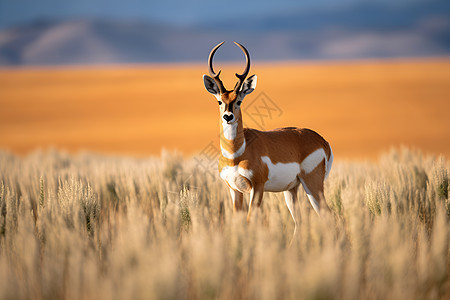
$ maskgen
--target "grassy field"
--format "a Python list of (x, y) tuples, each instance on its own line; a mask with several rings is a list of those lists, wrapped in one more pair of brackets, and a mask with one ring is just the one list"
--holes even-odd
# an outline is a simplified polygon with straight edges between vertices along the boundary
[(5, 299), (419, 299), (450, 299), (449, 214), (449, 162), (443, 157), (428, 156), (405, 148), (389, 152), (379, 158), (376, 163), (352, 163), (337, 160), (326, 183), (325, 194), (334, 214), (320, 218), (315, 215), (302, 189), (296, 208), (300, 227), (290, 247), (289, 243), (294, 227), (281, 194), (266, 194), (262, 206), (247, 225), (244, 213), (233, 214), (226, 187), (218, 178), (215, 168), (204, 169), (193, 159), (184, 159), (178, 154), (164, 152), (161, 157), (149, 158), (111, 157), (85, 153), (73, 155), (57, 151), (37, 152), (21, 157), (2, 151), (0, 157), (0, 298)]
[[(266, 194), (262, 206), (247, 225), (245, 213), (233, 214), (228, 190), (218, 177), (213, 150), (217, 150), (219, 129), (217, 103), (204, 89), (201, 77), (207, 70), (206, 66), (188, 65), (14, 69), (0, 69), (0, 299), (409, 299), (450, 299), (450, 203), (449, 199), (450, 145), (450, 59), (428, 59), (424, 60), (311, 63), (253, 63), (251, 72), (258, 75), (258, 89), (243, 102), (245, 126), (261, 129), (291, 126), (312, 128), (324, 136), (333, 148), (335, 162), (325, 187), (325, 195), (334, 214), (319, 218), (311, 208), (305, 193), (301, 190), (296, 208), (299, 229), (290, 246), (294, 225), (281, 194)], [(231, 88), (242, 65), (221, 65), (224, 84)], [(161, 151), (161, 147), (180, 151)]]
[[(165, 65), (145, 66), (14, 69), (0, 69), (0, 147), (21, 154), (29, 153), (38, 147), (47, 148), (51, 146), (73, 152), (86, 149), (98, 152), (142, 156), (159, 155), (162, 148), (179, 150), (188, 155), (198, 153), (212, 141), (217, 144), (219, 131), (217, 102), (203, 87), (202, 75), (207, 72), (206, 60), (204, 65)], [(421, 149), (428, 153), (450, 155), (450, 60), (446, 59), (399, 60), (313, 63), (299, 62), (274, 64), (253, 62), (251, 72), (258, 75), (257, 90), (243, 102), (244, 120), (248, 126), (265, 129), (290, 126), (311, 128), (322, 134), (331, 144), (337, 158), (375, 158), (390, 147), (404, 145)], [(227, 87), (232, 89), (236, 79), (233, 73), (242, 71), (243, 65), (222, 65), (218, 63), (216, 68), (223, 68), (222, 77)], [(265, 100), (270, 100), (271, 106), (271, 112), (265, 108)]]

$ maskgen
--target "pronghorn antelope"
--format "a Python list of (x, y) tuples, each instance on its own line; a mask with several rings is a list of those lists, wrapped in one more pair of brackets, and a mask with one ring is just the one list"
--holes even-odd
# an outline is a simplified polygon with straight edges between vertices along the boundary
[(294, 204), (297, 200), (297, 194), (298, 188), (301, 183), (315, 211), (319, 215), (320, 208), (329, 209), (325, 201), (323, 189), (325, 179), (329, 174), (333, 160), (333, 153), (328, 143), (317, 133), (311, 130), (292, 127), (263, 131), (243, 127), (241, 104), (245, 96), (253, 92), (256, 86), (257, 76), (253, 75), (247, 78), (250, 67), (250, 58), (247, 49), (238, 43), (234, 42), (245, 53), (246, 61), (246, 66), (243, 74), (236, 74), (238, 81), (233, 90), (227, 90), (219, 77), (221, 71), (215, 73), (212, 64), (214, 54), (223, 42), (213, 48), (209, 55), (208, 66), (210, 76), (203, 75), (204, 84), (207, 90), (216, 97), (220, 108), (220, 121), (221, 131), (220, 140), (221, 154), (219, 160), (219, 168), (220, 176), (229, 187), (234, 211), (243, 209), (243, 193), (250, 193), (247, 222), (250, 218), (252, 205), (255, 201), (260, 207), (264, 191), (273, 192), (284, 192), (285, 201), (295, 224), (295, 230), (297, 225), (294, 215)]

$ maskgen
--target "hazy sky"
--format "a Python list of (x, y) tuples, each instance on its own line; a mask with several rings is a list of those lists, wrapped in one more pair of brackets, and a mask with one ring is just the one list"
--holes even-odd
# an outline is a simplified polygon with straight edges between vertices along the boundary
[(321, 0), (237, 0), (220, 1), (216, 0), (192, 0), (188, 1), (178, 0), (47, 0), (0, 0), (0, 28), (16, 25), (33, 21), (37, 19), (54, 18), (101, 17), (107, 17), (151, 20), (173, 24), (182, 25), (196, 24), (220, 20), (243, 18), (249, 14), (254, 15), (267, 16), (271, 14), (294, 10), (327, 9), (335, 9), (348, 6), (375, 3), (385, 5), (393, 5), (397, 6), (406, 5), (418, 2), (425, 2), (430, 0)]

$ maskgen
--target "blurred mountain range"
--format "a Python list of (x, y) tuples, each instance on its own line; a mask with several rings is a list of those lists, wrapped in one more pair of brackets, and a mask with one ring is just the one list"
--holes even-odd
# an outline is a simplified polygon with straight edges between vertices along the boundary
[(437, 0), (426, 3), (422, 2), (396, 8), (373, 4), (364, 4), (334, 9), (319, 9), (307, 12), (298, 10), (265, 16), (261, 15), (215, 22), (202, 21), (188, 26), (182, 26), (168, 23), (107, 18), (81, 18), (60, 20), (45, 18), (25, 24), (0, 30), (0, 66), (24, 65), (95, 64), (156, 62), (189, 62), (204, 61), (212, 47), (220, 41), (229, 41), (221, 52), (217, 54), (218, 59), (226, 61), (242, 59), (242, 55), (230, 42), (234, 40), (242, 43), (251, 51), (252, 59), (260, 60), (335, 59), (350, 59), (396, 57), (445, 56), (450, 54), (450, 0)]

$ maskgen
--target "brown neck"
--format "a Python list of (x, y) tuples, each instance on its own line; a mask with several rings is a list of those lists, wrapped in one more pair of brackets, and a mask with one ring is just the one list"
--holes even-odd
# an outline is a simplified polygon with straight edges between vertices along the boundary
[(240, 150), (242, 151), (242, 146), (245, 140), (244, 135), (244, 129), (243, 127), (242, 114), (238, 119), (236, 123), (230, 124), (224, 124), (220, 120), (220, 127), (221, 131), (220, 136), (220, 144), (222, 152), (224, 152), (224, 150), (230, 154), (234, 154)]

